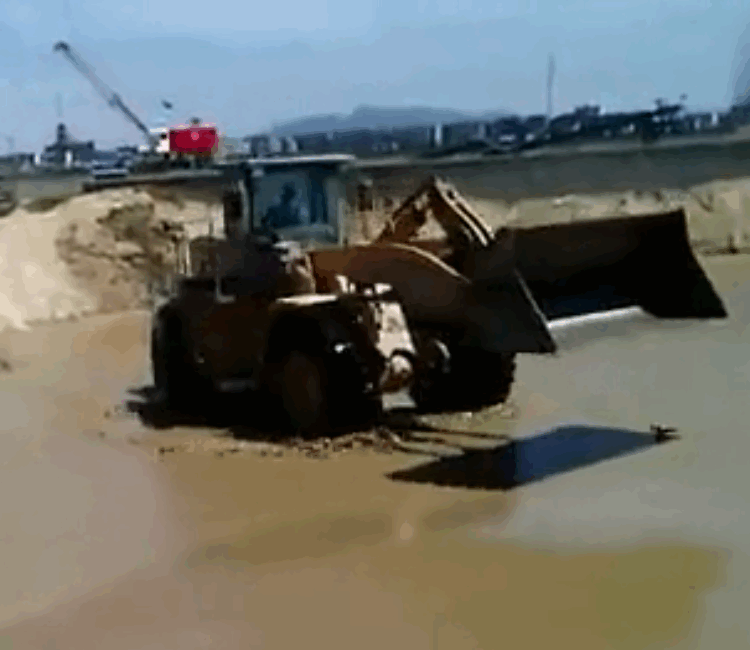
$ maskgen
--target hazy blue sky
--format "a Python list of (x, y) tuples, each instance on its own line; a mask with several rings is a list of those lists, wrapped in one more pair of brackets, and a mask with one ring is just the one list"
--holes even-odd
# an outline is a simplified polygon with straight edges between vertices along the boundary
[(499, 109), (528, 113), (544, 111), (547, 55), (554, 51), (557, 62), (555, 108), (558, 113), (592, 100), (612, 110), (650, 106), (656, 96), (677, 100), (681, 93), (688, 93), (688, 105), (711, 108), (725, 105), (732, 99), (739, 57), (750, 58), (750, 33), (750, 3), (743, 0), (590, 0), (503, 0), (281, 0), (259, 2), (227, 0), (126, 0), (116, 3), (81, 0), (1, 0), (0, 5), (0, 136), (14, 136), (17, 150), (37, 150), (52, 139), (57, 118), (55, 95), (63, 94), (63, 117), (78, 138), (95, 139), (102, 148), (121, 141), (140, 142), (138, 133), (100, 100), (90, 85), (50, 48), (58, 38), (69, 40), (96, 68), (98, 73), (150, 124), (160, 120), (160, 98), (175, 102), (174, 120), (184, 120), (195, 114), (215, 123), (232, 136), (266, 128), (271, 122), (309, 114), (350, 111), (359, 104), (400, 105), (415, 104), (472, 110)]

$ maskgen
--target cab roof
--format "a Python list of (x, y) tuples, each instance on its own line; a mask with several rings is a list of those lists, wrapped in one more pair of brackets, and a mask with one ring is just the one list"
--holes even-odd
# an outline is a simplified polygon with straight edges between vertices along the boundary
[(250, 157), (217, 163), (222, 166), (234, 166), (241, 165), (253, 168), (270, 169), (286, 167), (317, 166), (332, 166), (349, 165), (354, 164), (357, 160), (356, 156), (345, 154), (320, 154), (322, 155), (299, 156), (292, 156), (265, 158), (252, 158)]

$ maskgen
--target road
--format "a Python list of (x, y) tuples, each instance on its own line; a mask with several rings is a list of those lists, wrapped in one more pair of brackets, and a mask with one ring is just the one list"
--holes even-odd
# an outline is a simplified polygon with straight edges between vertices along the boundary
[[(450, 443), (475, 437), (473, 451), (439, 458), (404, 453), (378, 454), (363, 448), (316, 461), (286, 450), (281, 457), (229, 451), (240, 428), (180, 426), (158, 431), (111, 409), (128, 398), (128, 389), (149, 382), (146, 364), (147, 320), (143, 314), (110, 315), (3, 337), (6, 358), (14, 369), (2, 375), (2, 523), (5, 567), (0, 592), (0, 648), (286, 648), (312, 644), (332, 648), (487, 648), (491, 647), (636, 648), (728, 648), (748, 646), (750, 623), (744, 615), (750, 571), (746, 461), (750, 445), (744, 429), (750, 368), (750, 266), (744, 257), (703, 262), (727, 301), (732, 317), (724, 323), (666, 323), (635, 316), (558, 331), (563, 350), (557, 357), (522, 357), (514, 400), (521, 412), (514, 421), (490, 412), (438, 420), (465, 435), (443, 435)], [(654, 420), (677, 426), (679, 438), (657, 445), (645, 432)]]

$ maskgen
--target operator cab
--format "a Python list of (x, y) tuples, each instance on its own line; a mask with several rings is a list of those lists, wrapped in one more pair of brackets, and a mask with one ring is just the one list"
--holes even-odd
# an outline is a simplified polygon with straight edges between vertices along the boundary
[(347, 185), (356, 157), (347, 155), (278, 158), (262, 160), (250, 159), (239, 164), (235, 163), (228, 169), (233, 188), (225, 195), (225, 215), (228, 239), (242, 238), (249, 234), (267, 235), (273, 233), (279, 240), (298, 243), (302, 248), (345, 245), (347, 241)]
[(308, 249), (345, 246), (348, 242), (347, 187), (356, 178), (355, 157), (347, 155), (323, 155), (306, 157), (234, 160), (216, 165), (224, 168), (225, 191), (223, 199), (224, 233), (216, 233), (212, 230), (207, 234), (187, 239), (180, 244), (178, 280), (176, 286), (215, 291), (215, 278), (268, 275), (270, 271), (254, 267), (261, 261), (247, 256), (248, 236), (257, 236), (267, 244), (269, 239), (275, 242), (273, 257), (280, 253), (285, 260)]

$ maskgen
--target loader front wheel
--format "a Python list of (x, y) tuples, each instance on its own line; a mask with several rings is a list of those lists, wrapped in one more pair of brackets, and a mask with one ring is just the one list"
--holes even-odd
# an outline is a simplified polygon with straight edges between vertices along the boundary
[(281, 410), (284, 423), (289, 431), (307, 438), (336, 430), (342, 427), (346, 428), (377, 417), (380, 401), (366, 395), (361, 380), (361, 373), (353, 361), (349, 359), (333, 358), (324, 354), (312, 354), (299, 349), (285, 353), (281, 359), (269, 368), (272, 399)]
[(296, 431), (306, 435), (323, 430), (328, 424), (328, 408), (326, 390), (325, 369), (321, 363), (309, 355), (298, 351), (294, 351), (287, 354), (280, 363), (278, 380), (281, 390), (281, 405), (290, 426)]
[(411, 396), (420, 411), (433, 413), (474, 411), (504, 403), (509, 397), (515, 377), (516, 362), (514, 353), (490, 353), (472, 348), (457, 347), (450, 350), (451, 355), (449, 372), (442, 375), (416, 381), (411, 391)]

